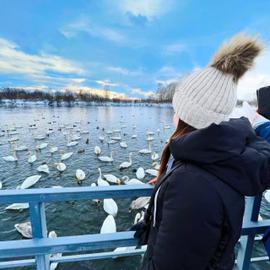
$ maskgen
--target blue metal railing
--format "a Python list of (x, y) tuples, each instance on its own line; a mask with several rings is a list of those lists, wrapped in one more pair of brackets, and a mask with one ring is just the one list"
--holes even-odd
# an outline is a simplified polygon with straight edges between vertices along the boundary
[[(67, 236), (55, 238), (48, 238), (47, 233), (45, 209), (45, 203), (61, 201), (86, 200), (110, 198), (130, 198), (150, 195), (153, 188), (149, 185), (128, 185), (124, 186), (94, 187), (63, 188), (59, 189), (50, 188), (46, 189), (4, 190), (0, 192), (0, 204), (27, 202), (29, 203), (30, 215), (33, 239), (27, 240), (0, 241), (0, 259), (16, 258), (16, 260), (0, 262), (0, 269), (7, 268), (13, 268), (23, 266), (31, 266), (36, 265), (37, 270), (48, 270), (50, 262), (70, 262), (88, 260), (94, 260), (124, 256), (130, 256), (143, 254), (144, 249), (134, 249), (121, 251), (103, 252), (97, 252), (97, 250), (121, 247), (136, 246), (136, 242), (133, 236), (134, 232), (129, 231), (110, 234), (94, 234), (74, 236)], [(267, 260), (267, 256), (255, 258), (251, 258), (251, 253), (256, 234), (262, 234), (266, 228), (270, 226), (270, 220), (257, 221), (261, 202), (261, 196), (255, 198), (251, 197), (247, 197), (242, 235), (236, 263), (236, 267), (241, 270), (247, 270), (251, 261)], [(50, 258), (48, 254), (54, 254), (62, 252), (65, 256)], [(91, 250), (91, 254), (68, 255), (68, 253), (86, 252)]]

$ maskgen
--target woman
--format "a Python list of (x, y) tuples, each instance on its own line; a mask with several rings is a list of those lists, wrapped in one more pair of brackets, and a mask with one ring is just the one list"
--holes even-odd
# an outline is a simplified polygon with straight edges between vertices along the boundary
[[(147, 242), (148, 245), (141, 270), (204, 270), (208, 269), (231, 270), (234, 264), (234, 247), (240, 237), (245, 200), (245, 196), (254, 196), (265, 190), (270, 185), (270, 145), (262, 139), (257, 137), (247, 118), (233, 119), (228, 119), (236, 103), (236, 88), (238, 80), (251, 66), (255, 57), (260, 53), (262, 47), (255, 38), (240, 34), (221, 47), (214, 57), (209, 66), (188, 76), (177, 88), (173, 100), (173, 105), (177, 126), (163, 152), (161, 159), (160, 174), (152, 196), (150, 205), (146, 215), (143, 237), (139, 235), (141, 244)], [(174, 162), (171, 170), (167, 165), (170, 157)]]

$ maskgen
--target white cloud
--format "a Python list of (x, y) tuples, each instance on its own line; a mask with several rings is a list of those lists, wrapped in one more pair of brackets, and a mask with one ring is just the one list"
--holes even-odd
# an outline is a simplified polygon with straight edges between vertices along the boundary
[(246, 73), (242, 79), (240, 79), (238, 86), (238, 97), (245, 100), (250, 100), (256, 98), (256, 90), (264, 86), (269, 86), (270, 84), (270, 50), (268, 49), (260, 56), (259, 56), (254, 67), (249, 71)]
[(117, 2), (121, 11), (125, 13), (129, 13), (133, 15), (134, 16), (141, 16), (145, 17), (150, 20), (151, 20), (156, 17), (166, 14), (172, 7), (174, 1), (172, 0), (125, 0), (119, 1), (117, 0)]
[(119, 86), (119, 84), (111, 82), (110, 80), (96, 80), (96, 83), (104, 87), (114, 87)]
[(132, 88), (130, 91), (130, 93), (135, 94), (137, 94), (144, 97), (149, 97), (154, 95), (156, 94), (152, 91), (145, 91), (139, 88)]
[(87, 17), (83, 16), (82, 15), (79, 19), (59, 29), (60, 32), (67, 38), (71, 38), (75, 37), (78, 33), (83, 32), (84, 32), (94, 37), (96, 37), (111, 41), (115, 43), (119, 43), (122, 44), (127, 42), (126, 37), (119, 31), (115, 29), (107, 27), (100, 26), (93, 23)]
[[(72, 82), (80, 83), (84, 81), (84, 78), (76, 78), (76, 76), (80, 75), (85, 71), (73, 62), (69, 60), (55, 55), (41, 54), (29, 54), (21, 50), (19, 46), (12, 42), (5, 39), (0, 38), (0, 73), (5, 74), (15, 75), (19, 75), (27, 78), (27, 79), (37, 83), (41, 82), (45, 82), (52, 81), (56, 83), (59, 82), (65, 83)], [(52, 76), (47, 74), (51, 73), (50, 72), (57, 75)], [(62, 75), (69, 75), (69, 78), (66, 78)], [(71, 77), (72, 74), (75, 77)]]
[(183, 52), (187, 51), (187, 46), (185, 44), (181, 43), (171, 43), (173, 44), (169, 44), (165, 46), (164, 45), (163, 51), (164, 53), (169, 55), (174, 54), (179, 54)]
[(122, 67), (114, 66), (110, 66), (106, 68), (109, 70), (109, 71), (123, 75), (132, 76), (139, 76), (143, 74), (142, 71), (138, 70), (130, 70)]

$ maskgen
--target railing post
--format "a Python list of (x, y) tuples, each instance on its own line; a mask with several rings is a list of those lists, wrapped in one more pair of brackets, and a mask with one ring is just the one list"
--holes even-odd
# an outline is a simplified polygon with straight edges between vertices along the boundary
[[(36, 238), (40, 239), (41, 238), (47, 238), (47, 231), (46, 220), (45, 209), (45, 205), (44, 203), (36, 202), (32, 202), (29, 204), (30, 208), (30, 217), (32, 229), (32, 233), (33, 239)], [(37, 270), (49, 270), (49, 255), (37, 255), (36, 258)]]
[[(240, 241), (239, 250), (238, 249), (236, 268), (239, 270), (248, 270), (249, 268), (252, 252), (254, 242), (256, 233), (251, 232), (249, 235), (240, 237)], [(261, 203), (262, 195), (258, 195), (260, 196), (252, 197), (246, 197), (246, 201), (244, 218), (243, 223), (250, 221), (258, 221), (258, 219)]]

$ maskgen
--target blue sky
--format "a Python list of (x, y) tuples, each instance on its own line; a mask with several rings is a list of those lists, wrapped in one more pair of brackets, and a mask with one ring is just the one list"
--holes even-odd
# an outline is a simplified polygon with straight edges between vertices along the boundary
[(268, 48), (270, 37), (270, 1), (227, 1), (155, 0), (26, 0), (0, 0), (0, 86), (13, 86), (34, 87), (42, 89), (85, 88), (90, 87), (101, 88), (105, 86), (114, 91), (124, 93), (130, 96), (137, 96), (144, 97), (155, 91), (159, 82), (168, 83), (197, 68), (204, 67), (217, 47), (225, 39), (240, 31), (258, 34), (266, 42), (266, 53), (259, 59), (257, 67), (241, 81), (239, 87), (240, 96), (250, 96), (259, 85), (270, 84), (270, 55)]

